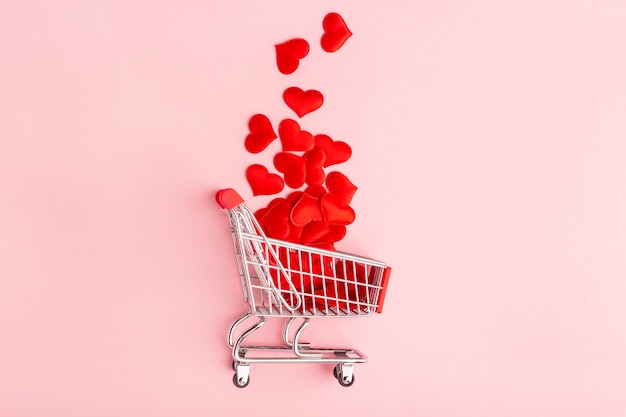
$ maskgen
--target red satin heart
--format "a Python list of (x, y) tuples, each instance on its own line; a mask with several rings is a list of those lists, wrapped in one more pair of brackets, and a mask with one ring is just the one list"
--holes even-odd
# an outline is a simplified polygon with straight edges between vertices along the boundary
[(254, 196), (261, 195), (269, 195), (279, 193), (284, 187), (284, 181), (279, 175), (270, 173), (268, 171), (263, 165), (257, 164), (253, 164), (248, 167), (246, 171), (246, 177), (251, 188)]
[(320, 149), (325, 153), (326, 157), (324, 167), (345, 162), (351, 157), (352, 151), (350, 147), (347, 143), (340, 141), (335, 141), (327, 135), (321, 134), (314, 137), (315, 147)]
[(328, 225), (332, 224), (343, 225), (351, 224), (355, 219), (355, 212), (351, 207), (343, 204), (338, 196), (329, 193), (324, 195), (320, 199), (320, 204), (325, 223)]
[(327, 225), (322, 221), (312, 221), (304, 226), (301, 235), (301, 239), (303, 244), (309, 244), (318, 241), (328, 234), (329, 229)]
[(325, 165), (326, 155), (321, 148), (314, 147), (314, 148), (308, 151), (304, 155), (308, 166), (321, 168)]
[(337, 242), (344, 238), (346, 234), (347, 231), (346, 226), (342, 225), (334, 225), (332, 224), (328, 226), (329, 230), (326, 239), (327, 240), (331, 242)]
[[(346, 226), (333, 224), (328, 225), (324, 222), (313, 221), (303, 227), (301, 235), (301, 243), (308, 245), (326, 244), (327, 246), (331, 246), (345, 237), (346, 231)], [(317, 223), (323, 224), (323, 227), (318, 224)]]
[(289, 233), (284, 239), (284, 240), (295, 243), (301, 243), (301, 235), (303, 228), (302, 226), (294, 225), (293, 223), (289, 222)]
[(284, 74), (291, 74), (298, 68), (300, 59), (304, 58), (309, 53), (309, 45), (307, 41), (300, 38), (292, 39), (283, 43), (275, 45), (277, 66), (280, 72)]
[(310, 90), (304, 91), (297, 87), (288, 87), (283, 94), (283, 98), (288, 107), (290, 107), (300, 118), (309, 113), (316, 110), (322, 106), (324, 99), (322, 93), (316, 90)]
[[(302, 230), (302, 226), (293, 225), (289, 217), (292, 208), (295, 203), (303, 193), (299, 191), (290, 194), (287, 198), (278, 198), (274, 199), (268, 203), (267, 207), (257, 210), (254, 214), (261, 226), (264, 232), (270, 237), (284, 240), (296, 243), (301, 243), (300, 235)], [(289, 208), (287, 217), (282, 215), (284, 208), (273, 209), (277, 205), (284, 206), (285, 201)], [(268, 217), (264, 216), (272, 209)], [(294, 196), (298, 196), (297, 200), (294, 201)], [(285, 233), (285, 228), (289, 229)]]
[[(283, 198), (278, 198), (271, 200), (265, 208), (258, 209), (258, 210), (254, 212), (255, 217), (259, 220), (261, 226), (264, 226), (262, 221), (261, 220), (263, 216), (267, 213), (267, 211), (282, 200), (286, 200)], [(267, 230), (264, 229), (264, 230), (267, 234)]]
[(300, 199), (303, 193), (302, 191), (292, 191), (286, 198), (290, 204), (292, 208)]
[(281, 121), (278, 128), (278, 132), (282, 145), (282, 151), (306, 151), (311, 149), (314, 144), (314, 140), (312, 134), (301, 129), (299, 124), (295, 121), (291, 119), (286, 119)]
[(329, 192), (337, 196), (339, 200), (340, 204), (346, 205), (350, 204), (353, 196), (358, 188), (343, 174), (337, 171), (333, 171), (327, 175), (326, 180), (326, 186)]
[(248, 124), (250, 133), (247, 136), (245, 140), (245, 148), (251, 153), (258, 153), (265, 149), (277, 136), (269, 119), (264, 114), (257, 114), (252, 116)]
[(324, 222), (325, 228), (325, 232), (321, 234), (321, 230), (319, 231), (320, 235), (310, 236), (305, 235), (308, 233), (312, 233), (312, 231), (307, 231), (306, 229), (308, 225), (304, 226), (302, 236), (303, 238), (308, 237), (310, 241), (308, 242), (302, 242), (308, 245), (315, 244), (320, 244), (324, 243), (328, 245), (332, 245), (345, 237), (346, 231), (346, 226), (342, 225), (331, 224), (327, 225)]
[(322, 197), (320, 196), (324, 194), (328, 191), (321, 185), (312, 185), (308, 187), (307, 187), (304, 192), (309, 195), (316, 198)]
[(305, 181), (307, 185), (321, 185), (324, 181), (325, 177), (325, 173), (322, 167), (323, 167), (326, 159), (325, 153), (320, 149), (315, 147), (304, 154), (305, 161)]
[(335, 52), (341, 47), (352, 34), (341, 16), (336, 13), (328, 13), (323, 20), (323, 24), (324, 34), (322, 35), (321, 42), (322, 49), (327, 52)]
[(295, 189), (299, 188), (304, 184), (306, 172), (305, 171), (305, 158), (288, 152), (280, 152), (274, 156), (274, 165), (279, 172), (283, 173), (285, 182), (288, 186)]
[(290, 218), (293, 224), (303, 226), (314, 221), (322, 221), (323, 217), (319, 199), (305, 193), (304, 192), (298, 202), (296, 202), (291, 211)]
[(267, 235), (273, 238), (280, 239), (284, 239), (289, 235), (290, 229), (288, 221), (290, 210), (290, 205), (285, 199), (281, 199), (272, 204), (267, 210), (260, 219), (260, 221), (265, 227)]

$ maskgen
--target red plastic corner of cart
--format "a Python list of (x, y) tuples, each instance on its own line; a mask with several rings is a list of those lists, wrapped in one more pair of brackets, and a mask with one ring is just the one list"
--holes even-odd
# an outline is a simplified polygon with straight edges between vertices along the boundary
[(390, 277), (391, 269), (390, 267), (386, 267), (384, 271), (383, 272), (383, 276), (381, 282), (381, 287), (382, 287), (379, 295), (377, 309), (376, 308), (376, 313), (382, 313), (383, 306), (387, 290), (389, 278)]
[(244, 202), (243, 198), (234, 190), (229, 188), (221, 190), (216, 193), (216, 200), (219, 206), (224, 209), (230, 210)]

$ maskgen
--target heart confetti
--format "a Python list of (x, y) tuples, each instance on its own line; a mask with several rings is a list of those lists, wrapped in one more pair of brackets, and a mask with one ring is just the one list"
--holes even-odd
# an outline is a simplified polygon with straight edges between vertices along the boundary
[(322, 49), (327, 52), (335, 52), (341, 47), (352, 34), (341, 16), (336, 13), (328, 13), (323, 20), (323, 24), (324, 34), (322, 35), (321, 42)]
[(291, 188), (298, 189), (305, 183), (306, 174), (305, 169), (305, 158), (288, 152), (279, 152), (274, 158), (274, 165), (278, 171), (284, 174), (285, 183)]
[(314, 140), (312, 134), (301, 129), (299, 124), (295, 121), (291, 119), (284, 119), (279, 125), (278, 129), (283, 151), (306, 151), (311, 149), (314, 145)]
[(346, 205), (350, 204), (353, 196), (358, 188), (343, 174), (337, 171), (333, 171), (327, 175), (326, 180), (326, 186), (329, 192), (337, 196), (338, 200), (341, 204)]
[(320, 202), (321, 208), (326, 224), (349, 225), (355, 220), (355, 212), (350, 206), (342, 204), (340, 198), (333, 194), (327, 193), (320, 198)]
[(267, 234), (278, 239), (285, 239), (289, 234), (290, 228), (287, 220), (289, 216), (290, 206), (288, 202), (284, 199), (280, 199), (271, 206), (267, 210), (261, 218), (261, 221), (265, 227)]
[(258, 153), (265, 149), (277, 136), (269, 119), (264, 114), (257, 114), (252, 116), (249, 122), (249, 127), (250, 133), (245, 140), (245, 148), (251, 153)]
[(316, 185), (320, 185), (324, 182), (325, 174), (323, 168), (326, 158), (326, 154), (318, 148), (314, 148), (304, 154), (305, 162), (305, 181), (308, 186)]
[(327, 238), (330, 242), (337, 242), (344, 238), (346, 234), (347, 230), (346, 226), (344, 225), (336, 225), (332, 224), (328, 226), (329, 230)]
[(320, 197), (328, 191), (321, 185), (312, 185), (308, 187), (303, 191), (313, 197), (318, 198)]
[(300, 243), (302, 242), (301, 238), (301, 234), (303, 229), (303, 226), (294, 225), (293, 223), (289, 223), (289, 228), (290, 230), (288, 236), (284, 239), (286, 240), (295, 243)]
[(283, 98), (288, 107), (290, 107), (300, 118), (309, 113), (316, 110), (322, 106), (324, 99), (322, 93), (316, 90), (309, 90), (305, 91), (297, 87), (288, 87), (283, 94)]
[[(273, 199), (263, 208), (256, 211), (255, 215), (261, 227), (269, 237), (335, 251), (334, 244), (346, 236), (346, 226), (355, 221), (355, 213), (350, 204), (357, 187), (343, 174), (337, 171), (326, 173), (325, 168), (348, 161), (352, 155), (352, 148), (344, 141), (336, 141), (326, 134), (313, 135), (304, 129), (294, 119), (283, 119), (275, 130), (267, 115), (255, 114), (248, 122), (249, 133), (245, 139), (245, 149), (252, 154), (262, 153), (278, 137), (281, 143), (281, 152), (274, 154), (273, 165), (280, 175), (269, 172), (263, 165), (255, 164), (248, 167), (246, 175), (254, 196), (278, 194), (287, 186), (294, 190), (285, 196)], [(296, 86), (285, 88), (282, 96), (285, 103), (300, 118), (319, 109), (324, 103), (324, 94), (314, 89), (304, 90)], [(301, 60), (309, 54), (309, 44), (305, 39), (295, 38), (275, 46), (276, 60), (279, 71), (284, 74), (292, 74), (299, 66)], [(341, 16), (336, 13), (329, 13), (322, 19), (324, 32), (321, 39), (321, 46), (325, 52), (337, 52), (352, 34)], [(302, 271), (317, 274), (326, 269), (332, 275), (335, 266), (326, 265), (285, 252), (279, 254), (280, 261)], [(283, 285), (276, 267), (270, 273), (278, 284)], [(312, 286), (310, 292), (323, 290), (324, 282), (319, 282)], [(301, 283), (295, 282), (297, 288), (305, 284), (303, 279)], [(341, 272), (347, 279), (350, 274)]]
[(284, 187), (284, 180), (278, 175), (269, 173), (267, 169), (262, 165), (258, 164), (254, 164), (249, 166), (246, 172), (247, 179), (250, 185), (254, 196), (261, 195), (270, 195), (279, 193)]
[(323, 237), (328, 234), (329, 229), (325, 222), (321, 221), (312, 221), (304, 226), (301, 235), (302, 243), (307, 244), (318, 241)]
[(300, 199), (293, 207), (290, 217), (293, 224), (303, 226), (311, 222), (318, 221), (322, 222), (323, 218), (319, 198), (316, 198), (306, 193), (303, 193)]
[(289, 202), (292, 207), (299, 201), (303, 193), (302, 191), (292, 191), (286, 198), (288, 202)]
[(347, 143), (340, 141), (334, 141), (330, 136), (322, 134), (314, 136), (315, 147), (321, 149), (326, 155), (326, 159), (323, 167), (329, 167), (329, 166), (345, 162), (351, 157), (352, 153), (351, 147)]
[(307, 41), (300, 38), (292, 39), (283, 43), (275, 45), (277, 66), (280, 72), (284, 74), (291, 74), (298, 68), (300, 60), (307, 56), (309, 52), (309, 45)]

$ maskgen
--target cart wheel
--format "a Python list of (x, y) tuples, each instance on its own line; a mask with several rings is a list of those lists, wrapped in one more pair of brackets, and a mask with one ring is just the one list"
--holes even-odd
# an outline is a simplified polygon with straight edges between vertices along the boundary
[(240, 388), (244, 388), (249, 384), (250, 380), (249, 376), (245, 381), (244, 381), (237, 378), (237, 374), (236, 372), (233, 376), (233, 382), (236, 387)]
[(337, 378), (339, 384), (345, 387), (349, 387), (349, 386), (353, 385), (353, 384), (355, 380), (355, 376), (353, 374), (352, 376), (348, 381), (348, 379), (343, 377), (343, 375), (339, 374)]
[(333, 374), (336, 379), (340, 378), (339, 377), (339, 373), (340, 373), (339, 369), (340, 365), (338, 363), (333, 369)]

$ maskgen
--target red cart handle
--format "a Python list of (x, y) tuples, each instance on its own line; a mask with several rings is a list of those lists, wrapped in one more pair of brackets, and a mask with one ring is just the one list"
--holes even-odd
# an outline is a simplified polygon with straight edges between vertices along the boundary
[(229, 188), (221, 190), (216, 193), (216, 200), (219, 206), (224, 209), (231, 210), (235, 207), (244, 202), (243, 198), (234, 190)]

